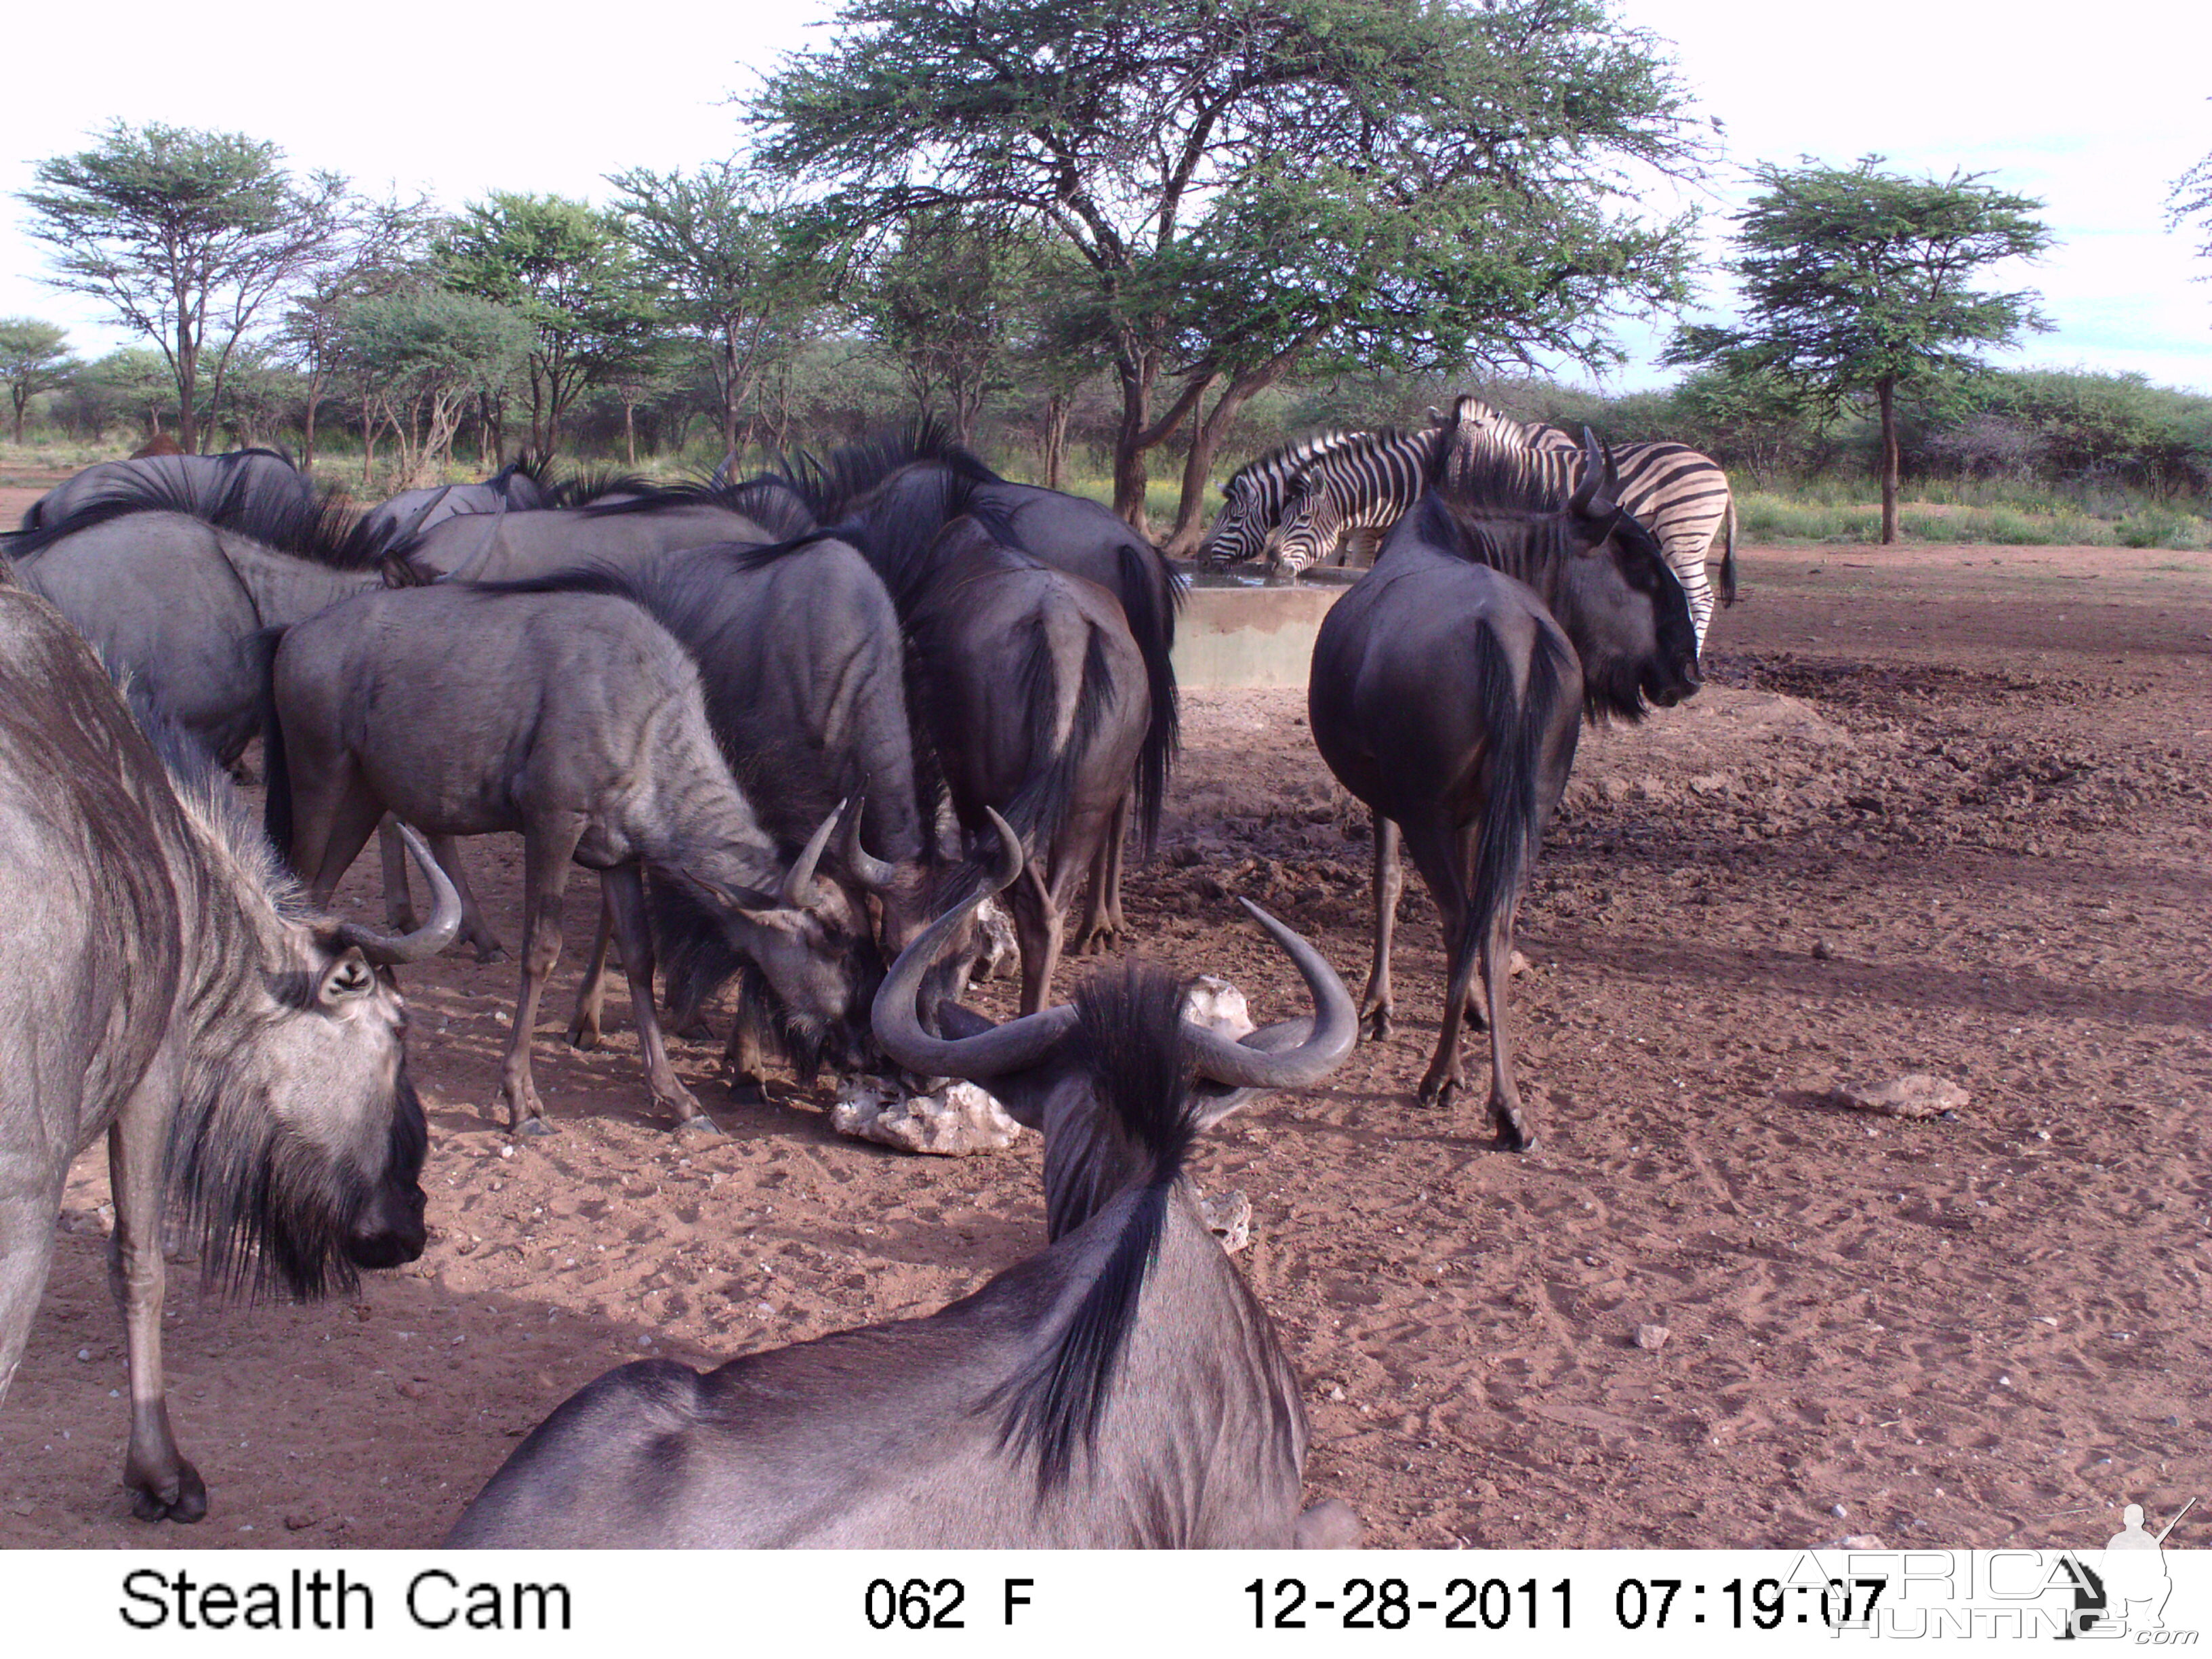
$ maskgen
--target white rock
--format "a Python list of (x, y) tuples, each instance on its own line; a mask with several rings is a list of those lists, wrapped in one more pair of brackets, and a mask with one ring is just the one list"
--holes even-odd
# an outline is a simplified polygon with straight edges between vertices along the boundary
[(881, 1079), (860, 1079), (848, 1084), (831, 1109), (830, 1123), (838, 1133), (918, 1153), (939, 1156), (965, 1156), (1006, 1149), (1022, 1133), (1021, 1126), (1008, 1116), (994, 1098), (973, 1083), (953, 1080), (935, 1093), (902, 1097)]
[(1633, 1340), (1637, 1346), (1646, 1351), (1655, 1352), (1662, 1347), (1671, 1336), (1671, 1329), (1662, 1324), (1648, 1322), (1638, 1324)]
[(1837, 1089), (1833, 1097), (1838, 1103), (1851, 1109), (1899, 1118), (1924, 1119), (1965, 1107), (1972, 1097), (1955, 1083), (1928, 1074), (1908, 1074), (1881, 1085), (1848, 1085)]
[(1187, 1019), (1235, 1041), (1255, 1030), (1244, 996), (1231, 982), (1218, 976), (1205, 974), (1195, 978), (1186, 994), (1182, 1011)]
[(1215, 1195), (1198, 1194), (1198, 1205), (1201, 1216), (1226, 1253), (1233, 1255), (1245, 1249), (1249, 1243), (1252, 1208), (1248, 1195), (1239, 1189)]

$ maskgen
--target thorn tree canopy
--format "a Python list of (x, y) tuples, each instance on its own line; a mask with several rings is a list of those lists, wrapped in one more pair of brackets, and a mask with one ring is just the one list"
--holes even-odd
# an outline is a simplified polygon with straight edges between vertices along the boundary
[(66, 332), (62, 327), (30, 317), (0, 317), (0, 382), (7, 386), (12, 407), (14, 443), (22, 445), (25, 415), (29, 400), (40, 392), (62, 386), (84, 366), (68, 350)]
[[(284, 172), (278, 146), (239, 135), (149, 124), (136, 129), (119, 120), (110, 125), (95, 149), (36, 163), (37, 188), (18, 194), (31, 211), (29, 234), (54, 251), (52, 287), (100, 299), (161, 348), (177, 381), (180, 442), (188, 452), (199, 447), (198, 410), (218, 404), (230, 358), (263, 305), (320, 255), (334, 233), (347, 188), (343, 178), (317, 172), (301, 189)], [(201, 357), (211, 326), (219, 344), (206, 398), (199, 391)]]
[(1670, 63), (1650, 36), (1617, 23), (1600, 0), (846, 0), (830, 44), (788, 58), (750, 106), (763, 165), (828, 190), (827, 207), (858, 234), (941, 207), (991, 208), (1048, 228), (1080, 254), (1082, 276), (1110, 338), (1122, 404), (1115, 453), (1115, 510), (1143, 526), (1146, 453), (1177, 429), (1217, 383), (1225, 388), (1199, 441), (1209, 447), (1244, 400), (1310, 352), (1444, 364), (1548, 349), (1603, 356), (1602, 307), (1671, 300), (1686, 254), (1686, 222), (1649, 228), (1634, 210), (1635, 188), (1656, 170), (1686, 173), (1706, 158)]
[(1848, 169), (1805, 161), (1795, 169), (1762, 162), (1753, 172), (1761, 191), (1736, 218), (1739, 256), (1729, 268), (1740, 282), (1747, 316), (1739, 328), (1694, 325), (1678, 331), (1665, 360), (1775, 373), (1832, 406), (1845, 398), (1872, 398), (1881, 419), (1883, 543), (1896, 540), (1899, 457), (1894, 398), (1899, 390), (1979, 368), (1982, 349), (2013, 345), (2022, 331), (2046, 329), (2032, 289), (1993, 293), (1973, 285), (1984, 269), (2009, 259), (2034, 258), (2051, 244), (2051, 234), (2034, 216), (2043, 203), (1985, 185), (1986, 173), (1916, 179), (1878, 171), (1884, 157), (1869, 155)]

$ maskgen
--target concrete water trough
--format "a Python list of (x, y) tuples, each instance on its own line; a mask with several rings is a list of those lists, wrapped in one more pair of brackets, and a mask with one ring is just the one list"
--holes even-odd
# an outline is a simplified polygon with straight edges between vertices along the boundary
[(1328, 571), (1318, 573), (1322, 579), (1290, 586), (1263, 586), (1250, 579), (1222, 578), (1211, 573), (1194, 573), (1177, 623), (1174, 664), (1178, 684), (1206, 689), (1299, 689), (1307, 684), (1311, 653), (1322, 619), (1348, 584), (1364, 571)]

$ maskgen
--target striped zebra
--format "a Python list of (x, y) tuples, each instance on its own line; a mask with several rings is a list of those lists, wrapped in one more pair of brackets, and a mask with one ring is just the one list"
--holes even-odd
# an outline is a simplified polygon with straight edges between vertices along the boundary
[(1221, 486), (1225, 501), (1199, 550), (1200, 562), (1217, 568), (1261, 558), (1296, 477), (1310, 462), (1335, 447), (1358, 441), (1361, 434), (1329, 431), (1278, 447), (1249, 463)]
[[(1688, 595), (1700, 650), (1714, 607), (1713, 592), (1706, 574), (1706, 556), (1717, 532), (1724, 537), (1720, 587), (1722, 602), (1731, 605), (1736, 598), (1735, 511), (1724, 470), (1706, 456), (1675, 441), (1626, 442), (1613, 448), (1620, 505), (1653, 532)], [(1583, 458), (1581, 440), (1553, 426), (1516, 422), (1477, 398), (1462, 394), (1449, 416), (1437, 414), (1437, 430), (1448, 430), (1479, 452), (1518, 452), (1529, 457), (1534, 477), (1549, 490), (1563, 495), (1580, 482)]]
[(1369, 563), (1384, 536), (1422, 493), (1443, 429), (1434, 427), (1413, 433), (1390, 429), (1359, 434), (1314, 458), (1294, 479), (1267, 546), (1269, 568), (1293, 578), (1304, 568), (1324, 562), (1342, 539), (1347, 558), (1355, 555)]

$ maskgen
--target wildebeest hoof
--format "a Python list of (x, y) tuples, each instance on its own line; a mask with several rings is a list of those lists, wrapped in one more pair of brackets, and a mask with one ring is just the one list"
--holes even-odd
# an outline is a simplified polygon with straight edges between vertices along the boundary
[(531, 1115), (525, 1118), (511, 1131), (515, 1139), (545, 1137), (557, 1133), (556, 1127), (543, 1115)]
[(205, 1486), (191, 1464), (180, 1462), (173, 1475), (161, 1481), (133, 1478), (131, 1498), (133, 1514), (139, 1520), (149, 1522), (168, 1520), (188, 1524), (202, 1520), (207, 1510)]
[(722, 1139), (725, 1133), (702, 1111), (692, 1116), (681, 1119), (674, 1125), (673, 1133), (688, 1139), (702, 1141)]
[(1417, 1097), (1421, 1105), (1443, 1108), (1449, 1106), (1454, 1095), (1462, 1088), (1462, 1079), (1447, 1074), (1440, 1077), (1432, 1073), (1424, 1079), (1419, 1087)]
[(479, 942), (475, 948), (475, 959), (479, 965), (495, 964), (509, 960), (509, 952), (498, 939)]
[(597, 1022), (573, 1018), (567, 1034), (567, 1040), (570, 1046), (585, 1052), (593, 1051), (599, 1047), (602, 1038), (601, 1029)]
[(1520, 1113), (1512, 1109), (1492, 1107), (1492, 1117), (1501, 1148), (1518, 1153), (1527, 1152), (1534, 1145), (1534, 1136), (1527, 1127)]
[(1392, 1021), (1390, 1010), (1382, 1007), (1377, 1007), (1370, 1011), (1363, 1012), (1361, 1021), (1362, 1035), (1368, 1040), (1379, 1042), (1387, 1039), (1392, 1032)]

